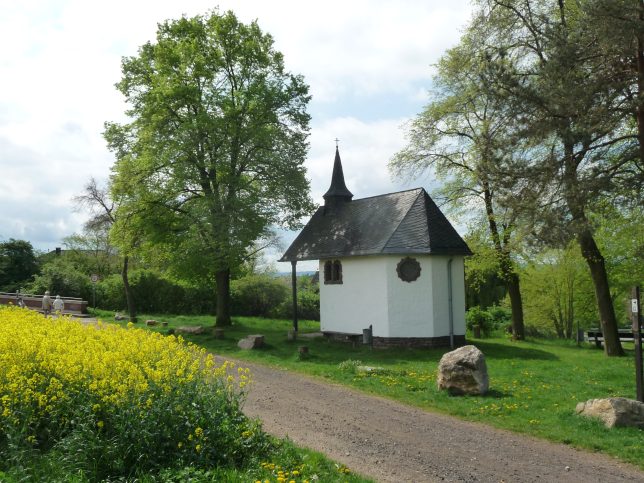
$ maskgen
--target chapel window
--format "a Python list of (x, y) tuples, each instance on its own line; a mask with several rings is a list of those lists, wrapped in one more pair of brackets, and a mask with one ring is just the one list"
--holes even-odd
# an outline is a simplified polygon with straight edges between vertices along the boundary
[(324, 284), (342, 284), (342, 266), (340, 260), (327, 260), (324, 265)]
[(399, 278), (403, 281), (410, 283), (416, 280), (420, 277), (421, 271), (421, 267), (419, 262), (414, 258), (406, 257), (401, 259), (397, 266), (396, 270)]

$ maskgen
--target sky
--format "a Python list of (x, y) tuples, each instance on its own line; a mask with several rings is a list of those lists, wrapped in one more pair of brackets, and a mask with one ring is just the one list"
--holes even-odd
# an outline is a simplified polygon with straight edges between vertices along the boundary
[[(220, 11), (233, 10), (242, 22), (257, 20), (261, 29), (274, 37), (276, 49), (283, 53), (287, 70), (304, 76), (312, 94), (310, 148), (305, 164), (314, 202), (323, 204), (322, 195), (329, 187), (337, 136), (347, 186), (355, 199), (433, 184), (429, 176), (406, 182), (390, 179), (386, 162), (405, 145), (405, 125), (426, 106), (434, 65), (445, 51), (456, 44), (472, 12), (468, 0), (328, 1), (322, 2), (247, 0), (243, 1), (161, 0), (149, 1), (25, 0), (0, 2), (0, 152), (0, 241), (12, 238), (30, 241), (37, 250), (48, 251), (62, 245), (62, 238), (81, 231), (88, 214), (76, 211), (72, 198), (81, 193), (90, 176), (106, 183), (115, 159), (102, 137), (105, 121), (125, 122), (126, 103), (113, 85), (121, 79), (121, 57), (136, 55), (138, 47), (155, 37), (157, 22), (205, 13), (218, 6)], [(282, 232), (282, 243), (286, 249), (298, 232)], [(298, 270), (315, 270), (317, 262), (300, 262)], [(266, 261), (273, 264), (280, 255), (276, 250), (265, 255)], [(275, 264), (279, 271), (290, 271), (290, 264)]]

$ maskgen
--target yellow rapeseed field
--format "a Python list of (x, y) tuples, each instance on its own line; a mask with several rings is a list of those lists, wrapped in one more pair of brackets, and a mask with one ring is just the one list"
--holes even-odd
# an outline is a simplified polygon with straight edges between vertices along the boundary
[[(241, 412), (242, 389), (250, 380), (248, 369), (238, 368), (233, 373), (230, 361), (217, 366), (212, 355), (182, 339), (138, 329), (131, 324), (127, 328), (101, 323), (87, 325), (67, 317), (46, 318), (34, 311), (12, 307), (0, 307), (0, 456), (6, 458), (20, 448), (47, 451), (52, 448), (78, 456), (79, 449), (87, 459), (78, 465), (101, 476), (130, 474), (135, 466), (154, 468), (162, 466), (171, 460), (200, 465), (226, 464), (243, 459), (256, 444), (262, 444), (264, 435), (255, 422), (248, 420)], [(86, 450), (88, 441), (92, 441), (93, 454)]]
[(33, 311), (9, 307), (0, 308), (0, 392), (1, 398), (0, 417), (17, 423), (17, 411), (23, 414), (28, 407), (33, 418), (40, 418), (75, 400), (79, 393), (91, 395), (95, 405), (94, 410), (99, 411), (100, 405), (143, 404), (149, 406), (155, 402), (151, 398), (160, 389), (165, 393), (196, 378), (210, 380), (223, 378), (228, 368), (228, 362), (216, 369), (212, 355), (192, 345), (182, 344), (178, 339), (131, 328), (127, 330), (109, 324), (85, 325), (69, 318), (47, 319)]

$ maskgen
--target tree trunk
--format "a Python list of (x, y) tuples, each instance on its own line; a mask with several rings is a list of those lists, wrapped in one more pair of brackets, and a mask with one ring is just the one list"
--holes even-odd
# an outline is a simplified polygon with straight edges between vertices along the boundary
[[(487, 218), (492, 238), (499, 262), (501, 273), (501, 277), (510, 296), (512, 317), (512, 329), (513, 339), (518, 340), (523, 340), (525, 336), (522, 301), (520, 290), (519, 276), (514, 270), (511, 258), (507, 248), (507, 243), (503, 246), (495, 216), (494, 209), (492, 202), (492, 192), (487, 182), (483, 181), (482, 185), (484, 189), (484, 200)], [(510, 238), (506, 232), (503, 238), (507, 241)]]
[(506, 277), (506, 285), (510, 299), (511, 306), (512, 326), (512, 330), (513, 338), (517, 340), (523, 340), (525, 337), (525, 333), (523, 317), (523, 312), (522, 299), (520, 291), (520, 281), (518, 276), (514, 271), (510, 271)]
[(217, 301), (216, 310), (216, 326), (219, 327), (231, 326), (230, 305), (230, 270), (228, 269), (217, 271), (215, 275), (217, 288), (216, 303)]
[[(640, 162), (644, 163), (644, 37), (642, 33), (637, 34), (637, 51), (636, 55), (637, 61), (638, 100), (636, 110), (636, 116), (638, 131), (639, 154)], [(639, 0), (639, 19), (641, 24), (644, 20), (644, 0)]]
[(620, 356), (624, 355), (618, 333), (617, 323), (614, 311), (604, 259), (594, 239), (585, 211), (585, 201), (581, 193), (577, 177), (577, 163), (573, 153), (573, 143), (566, 140), (566, 136), (562, 136), (565, 154), (564, 163), (564, 186), (566, 203), (572, 216), (572, 226), (583, 256), (589, 268), (595, 291), (601, 327), (604, 338), (604, 348), (607, 356)]
[(598, 248), (592, 235), (586, 227), (576, 237), (581, 248), (582, 254), (589, 267), (595, 290), (600, 319), (600, 323), (604, 339), (604, 345), (606, 356), (622, 356), (624, 354), (619, 337), (617, 323), (609, 287), (608, 279), (603, 256)]
[(129, 257), (125, 256), (123, 260), (122, 273), (122, 277), (126, 299), (130, 322), (137, 322), (137, 317), (134, 299), (131, 290), (129, 283), (128, 275)]

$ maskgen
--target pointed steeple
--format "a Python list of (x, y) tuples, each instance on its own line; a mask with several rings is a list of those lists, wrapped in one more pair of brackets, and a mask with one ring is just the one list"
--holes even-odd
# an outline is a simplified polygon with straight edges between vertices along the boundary
[(350, 202), (354, 195), (348, 190), (345, 183), (341, 161), (338, 148), (336, 145), (336, 150), (332, 175), (332, 179), (330, 187), (324, 195), (325, 203), (325, 207), (335, 206), (341, 202)]

